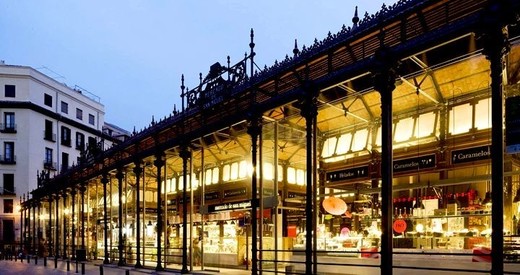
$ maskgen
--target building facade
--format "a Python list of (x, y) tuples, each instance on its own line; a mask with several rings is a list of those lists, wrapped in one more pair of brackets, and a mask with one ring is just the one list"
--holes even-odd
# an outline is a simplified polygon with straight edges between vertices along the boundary
[[(56, 257), (102, 259), (106, 263), (163, 269), (179, 269), (183, 274), (201, 268), (236, 267), (250, 269), (252, 273), (346, 274), (400, 274), (454, 272), (505, 274), (519, 272), (520, 171), (518, 129), (520, 42), (518, 24), (520, 9), (518, 1), (413, 0), (398, 2), (372, 16), (352, 19), (353, 25), (301, 49), (295, 45), (292, 55), (259, 72), (255, 72), (254, 34), (251, 30), (250, 52), (235, 65), (215, 63), (197, 88), (187, 90), (181, 77), (182, 109), (148, 127), (117, 146), (96, 155), (87, 163), (48, 179), (25, 200), (20, 215), (29, 219), (22, 229), (30, 235), (41, 229), (53, 241), (43, 248)], [(32, 213), (40, 208), (51, 216), (48, 220), (35, 219)], [(38, 243), (25, 241), (26, 250), (37, 250)]]
[(100, 102), (99, 98), (81, 89), (73, 89), (30, 67), (9, 65), (2, 63), (0, 67), (0, 114), (1, 118), (0, 129), (0, 174), (0, 240), (7, 244), (21, 241), (19, 206), (20, 200), (28, 196), (30, 191), (38, 187), (37, 180), (40, 173), (45, 173), (52, 175), (61, 173), (80, 163), (81, 157), (89, 147), (102, 142), (105, 148), (109, 148), (115, 139), (102, 132), (104, 125), (104, 107)]

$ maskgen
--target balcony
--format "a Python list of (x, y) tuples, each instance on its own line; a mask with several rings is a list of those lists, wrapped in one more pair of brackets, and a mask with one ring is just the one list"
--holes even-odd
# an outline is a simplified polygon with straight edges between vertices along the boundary
[(14, 187), (8, 188), (2, 187), (4, 188), (0, 188), (0, 193), (1, 195), (12, 196), (16, 196), (16, 191)]
[(44, 160), (43, 163), (43, 168), (49, 170), (56, 170), (56, 162), (53, 162), (49, 160)]
[(44, 140), (51, 141), (51, 142), (55, 142), (56, 140), (56, 134), (51, 132), (44, 131), (43, 136)]
[(3, 164), (12, 165), (16, 164), (16, 156), (14, 155), (0, 155), (0, 164)]
[(62, 164), (61, 167), (61, 171), (59, 172), (63, 172), (67, 171), (72, 167), (66, 164)]
[(17, 133), (17, 125), (15, 124), (10, 124), (0, 123), (0, 132), (5, 133)]
[(61, 141), (61, 145), (69, 147), (71, 147), (71, 140), (69, 139), (62, 139)]

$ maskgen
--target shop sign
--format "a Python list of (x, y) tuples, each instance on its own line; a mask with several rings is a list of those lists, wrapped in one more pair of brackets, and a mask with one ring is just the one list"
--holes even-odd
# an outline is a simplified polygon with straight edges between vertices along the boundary
[(232, 203), (227, 203), (216, 205), (212, 205), (208, 206), (208, 212), (224, 211), (249, 208), (251, 207), (251, 200), (247, 200), (247, 201), (236, 202)]
[(263, 195), (265, 196), (269, 196), (269, 197), (274, 195), (274, 190), (270, 188), (264, 188), (263, 191)]
[(327, 180), (331, 182), (361, 178), (368, 177), (368, 166), (364, 166), (362, 167), (358, 167), (341, 170), (327, 173), (326, 176), (327, 176)]
[(234, 197), (239, 196), (245, 195), (246, 193), (246, 188), (244, 187), (242, 188), (232, 189), (228, 190), (224, 190), (224, 198)]
[(288, 192), (287, 197), (288, 198), (298, 198), (305, 199), (305, 194), (293, 192)]
[[(179, 198), (179, 204), (181, 204), (181, 206), (184, 202), (183, 198), (181, 198), (183, 197)], [(190, 197), (187, 197), (186, 200), (187, 203), (190, 203)]]
[(218, 191), (213, 192), (205, 193), (204, 197), (206, 201), (207, 200), (212, 200), (219, 199), (220, 197), (220, 192)]
[(506, 136), (506, 152), (510, 154), (516, 153), (520, 153), (520, 96), (514, 96), (506, 99), (505, 114), (505, 118), (506, 130), (505, 128)]
[(436, 164), (436, 158), (434, 154), (423, 156), (393, 161), (393, 171), (396, 172), (400, 172), (412, 170), (417, 170), (429, 168), (434, 168)]
[(470, 149), (455, 150), (451, 152), (451, 158), (452, 164), (456, 164), (476, 161), (480, 160), (489, 159), (491, 156), (491, 150), (490, 146), (478, 146), (480, 147), (468, 148)]
[(407, 226), (406, 222), (403, 220), (396, 220), (393, 224), (393, 230), (397, 233), (402, 233), (406, 230)]

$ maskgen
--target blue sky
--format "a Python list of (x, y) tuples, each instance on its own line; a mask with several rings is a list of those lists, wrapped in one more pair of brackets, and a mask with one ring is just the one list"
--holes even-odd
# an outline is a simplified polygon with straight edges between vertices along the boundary
[(180, 76), (184, 73), (186, 87), (196, 87), (199, 73), (206, 75), (211, 64), (218, 62), (225, 65), (228, 54), (233, 64), (249, 51), (249, 34), (252, 27), (255, 32), (256, 63), (261, 68), (272, 65), (276, 59), (281, 60), (293, 51), (294, 39), (298, 39), (299, 46), (312, 44), (315, 38), (322, 40), (328, 32), (337, 33), (343, 24), (350, 26), (355, 6), (358, 6), (360, 18), (366, 11), (371, 14), (377, 12), (383, 4), (394, 4), (395, 0), (384, 1), (380, 0), (324, 0), (320, 1), (300, 0), (275, 1), (223, 0), (202, 1), (188, 0), (141, 0), (111, 1), (3, 0), (0, 4), (0, 60), (5, 60), (6, 64), (31, 66), (35, 68), (47, 67), (40, 71), (74, 88), (75, 84), (100, 97), (105, 107), (105, 120), (130, 131), (135, 127), (138, 131), (150, 123), (152, 115), (157, 119), (169, 115), (175, 103), (180, 108)]

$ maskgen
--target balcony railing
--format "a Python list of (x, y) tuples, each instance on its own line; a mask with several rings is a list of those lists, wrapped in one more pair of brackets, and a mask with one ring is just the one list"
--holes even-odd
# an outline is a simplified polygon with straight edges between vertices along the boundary
[(46, 140), (54, 142), (56, 141), (56, 134), (51, 132), (44, 131), (43, 134), (43, 138)]
[(61, 141), (61, 145), (68, 146), (66, 147), (71, 147), (71, 139), (62, 139)]
[(56, 162), (53, 162), (48, 160), (44, 160), (43, 163), (44, 170), (45, 169), (52, 170), (56, 170)]
[(0, 164), (16, 164), (16, 156), (14, 155), (0, 155)]
[(0, 194), (5, 195), (16, 195), (16, 191), (14, 187), (10, 188), (1, 187), (0, 190)]
[(5, 133), (16, 133), (17, 131), (17, 125), (15, 124), (10, 124), (0, 123), (0, 132)]
[(84, 143), (82, 144), (76, 144), (75, 148), (78, 150), (83, 151), (85, 148), (85, 144)]

